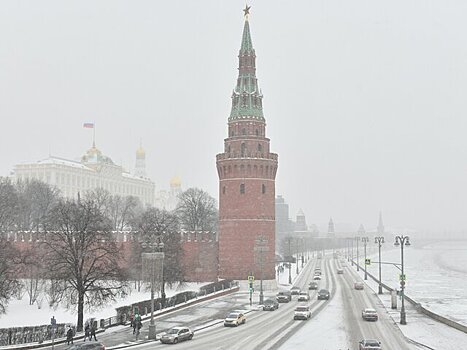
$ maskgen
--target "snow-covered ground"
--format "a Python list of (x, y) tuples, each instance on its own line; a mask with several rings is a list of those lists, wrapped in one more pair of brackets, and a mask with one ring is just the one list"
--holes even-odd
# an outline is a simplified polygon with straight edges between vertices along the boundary
[[(40, 304), (42, 304), (40, 309), (37, 304), (29, 305), (28, 297), (26, 293), (21, 300), (14, 299), (10, 300), (6, 314), (0, 315), (0, 328), (27, 326), (32, 326), (49, 324), (52, 316), (54, 316), (58, 323), (77, 323), (77, 315), (76, 311), (70, 311), (61, 306), (55, 309), (50, 308), (45, 300)], [(116, 315), (115, 308), (131, 304), (137, 302), (150, 299), (150, 291), (143, 291), (143, 288), (141, 292), (134, 290), (125, 299), (119, 299), (114, 303), (107, 305), (103, 308), (90, 311), (85, 308), (84, 319), (96, 317), (98, 319), (111, 317)], [(167, 298), (180, 292), (189, 290), (196, 291), (204, 284), (192, 283), (187, 283), (182, 288), (166, 289)]]
[[(406, 294), (414, 299), (428, 309), (467, 326), (467, 241), (463, 241), (451, 241), (441, 242), (420, 246), (415, 242), (409, 247), (404, 247), (404, 253), (406, 281)], [(391, 286), (397, 286), (400, 271), (392, 265), (382, 265), (382, 278), (385, 283)], [(392, 249), (382, 252), (382, 262), (400, 262), (400, 249)], [(373, 275), (378, 276), (378, 264), (373, 263), (367, 268)], [(377, 254), (372, 256), (372, 261), (376, 262), (378, 259)], [(391, 241), (384, 245), (392, 245)], [(363, 257), (361, 256), (361, 264), (363, 264)], [(373, 246), (372, 253), (376, 252)]]

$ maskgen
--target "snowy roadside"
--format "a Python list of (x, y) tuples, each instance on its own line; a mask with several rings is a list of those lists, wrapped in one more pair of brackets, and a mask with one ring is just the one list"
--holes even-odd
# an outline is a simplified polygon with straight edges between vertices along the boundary
[[(50, 323), (51, 316), (54, 316), (58, 323), (76, 323), (77, 319), (77, 314), (73, 310), (68, 310), (61, 306), (54, 308), (50, 308), (48, 304), (44, 301), (39, 309), (38, 304), (29, 305), (28, 297), (26, 293), (21, 300), (11, 300), (8, 306), (6, 314), (0, 315), (0, 328), (20, 327), (46, 325)], [(116, 315), (116, 308), (145, 300), (150, 300), (150, 291), (140, 291), (133, 290), (126, 298), (119, 299), (114, 303), (110, 304), (103, 308), (90, 311), (85, 310), (84, 319), (93, 318), (99, 319), (108, 318)], [(166, 289), (166, 296), (170, 297), (178, 293), (191, 290), (198, 291), (200, 287), (208, 283), (186, 283), (183, 287), (179, 288)]]
[(400, 300), (398, 299), (398, 310), (391, 309), (391, 297), (388, 291), (384, 290), (384, 294), (380, 295), (377, 294), (379, 284), (369, 277), (365, 282), (363, 279), (364, 270), (360, 270), (360, 276), (356, 271), (356, 267), (352, 268), (348, 262), (344, 262), (348, 267), (348, 271), (354, 275), (356, 280), (363, 280), (368, 288), (370, 288), (373, 292), (378, 297), (388, 313), (395, 323), (400, 329), (406, 338), (418, 344), (423, 344), (425, 348), (439, 350), (457, 350), (463, 347), (467, 344), (467, 334), (432, 319), (416, 310), (414, 306), (407, 302), (405, 304), (406, 309), (407, 325), (399, 325), (400, 315)]

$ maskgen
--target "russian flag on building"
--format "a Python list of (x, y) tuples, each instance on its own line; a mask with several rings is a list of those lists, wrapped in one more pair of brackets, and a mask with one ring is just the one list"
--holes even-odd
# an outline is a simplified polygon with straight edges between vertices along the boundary
[(94, 123), (84, 123), (83, 126), (85, 128), (94, 128)]

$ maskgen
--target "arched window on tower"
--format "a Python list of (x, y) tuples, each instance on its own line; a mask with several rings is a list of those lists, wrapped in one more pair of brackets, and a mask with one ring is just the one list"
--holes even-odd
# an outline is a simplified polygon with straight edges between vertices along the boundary
[(222, 191), (224, 195), (226, 192), (226, 188), (227, 187), (223, 186), (223, 190)]
[(241, 183), (243, 184), (240, 184), (240, 194), (244, 194), (245, 192), (245, 184)]
[(244, 157), (246, 152), (246, 147), (245, 143), (242, 143), (241, 146), (241, 157)]
[(262, 145), (258, 143), (258, 152), (262, 152)]
[(265, 194), (266, 192), (266, 188), (265, 184), (262, 184), (262, 194)]
[(259, 136), (259, 132), (257, 128), (255, 131), (256, 136)]
[(242, 130), (242, 135), (246, 135), (246, 130), (244, 127)]

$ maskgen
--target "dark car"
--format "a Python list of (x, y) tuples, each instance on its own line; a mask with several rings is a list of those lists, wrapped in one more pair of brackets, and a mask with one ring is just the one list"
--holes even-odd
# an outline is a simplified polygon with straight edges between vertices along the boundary
[(162, 335), (160, 339), (161, 343), (168, 343), (175, 344), (181, 341), (190, 340), (192, 339), (194, 334), (189, 328), (185, 327), (174, 327)]
[(320, 300), (329, 300), (330, 296), (330, 295), (329, 291), (325, 289), (321, 289), (318, 293), (318, 295), (317, 299)]
[(279, 308), (279, 302), (273, 299), (268, 299), (264, 301), (263, 306), (263, 311), (273, 311)]
[(292, 295), (299, 295), (301, 291), (302, 290), (298, 287), (292, 287), (290, 291)]
[(292, 297), (290, 291), (279, 291), (276, 296), (276, 300), (280, 303), (286, 303), (291, 301), (292, 299)]
[(308, 289), (311, 290), (317, 290), (318, 286), (318, 283), (316, 282), (310, 282), (309, 285)]
[(100, 342), (96, 342), (90, 341), (92, 342), (88, 342), (77, 344), (72, 345), (68, 350), (105, 350), (105, 346), (101, 343)]

